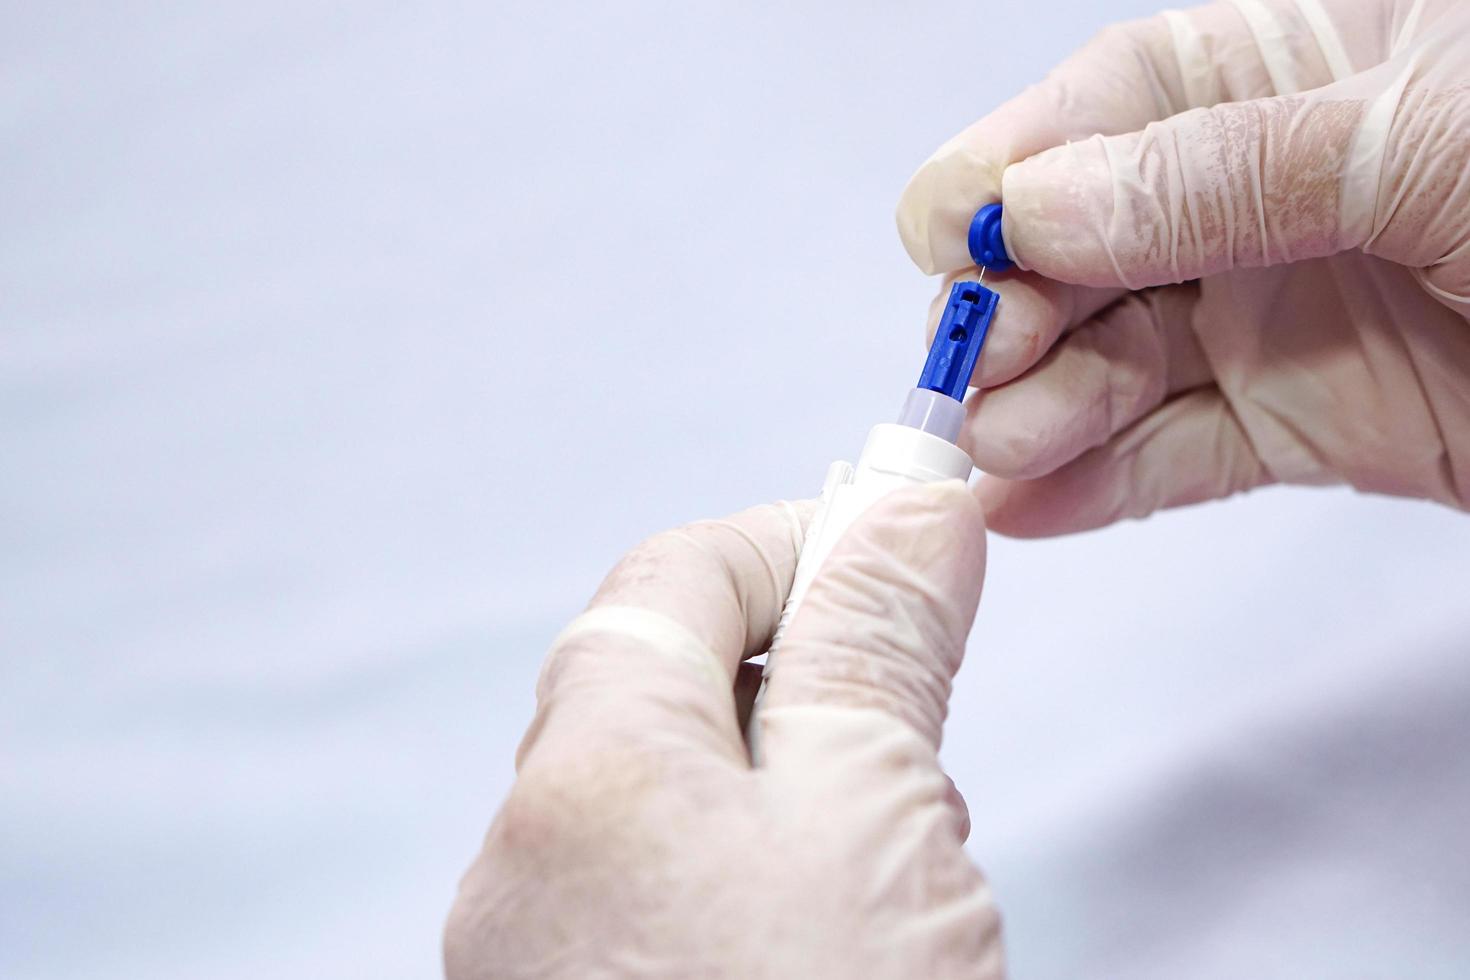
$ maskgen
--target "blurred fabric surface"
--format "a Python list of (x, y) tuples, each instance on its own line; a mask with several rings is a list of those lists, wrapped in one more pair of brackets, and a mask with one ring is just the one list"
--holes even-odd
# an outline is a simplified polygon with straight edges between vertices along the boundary
[[(272, 1), (248, 6), (4, 4), (0, 44), (0, 975), (8, 977), (405, 977), (437, 974), (439, 930), (456, 882), (508, 784), (542, 649), (624, 549), (662, 527), (816, 489), (829, 460), (854, 454), (869, 423), (890, 417), (920, 364), (928, 283), (902, 255), (890, 214), (902, 182), (936, 143), (1017, 90), (1107, 22), (1151, 11), (1143, 2), (889, 5), (402, 5)], [(973, 811), (972, 848), (1003, 904), (1013, 977), (1464, 977), (1470, 970), (1470, 518), (1425, 504), (1360, 497), (1342, 490), (1276, 489), (1070, 539), (993, 543), (986, 594), (953, 704), (944, 757)]]

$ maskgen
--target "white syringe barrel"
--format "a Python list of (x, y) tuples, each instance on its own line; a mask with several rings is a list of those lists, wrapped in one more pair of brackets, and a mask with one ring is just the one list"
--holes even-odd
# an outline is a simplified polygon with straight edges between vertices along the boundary
[(818, 571), (849, 526), (874, 503), (891, 492), (913, 485), (951, 479), (969, 479), (973, 463), (967, 454), (947, 439), (907, 424), (882, 423), (871, 429), (856, 466), (840, 461), (829, 467), (818, 508), (807, 531), (790, 592), (768, 652), (761, 686), (747, 735), (754, 760), (760, 761), (755, 719), (776, 661), (777, 648)]

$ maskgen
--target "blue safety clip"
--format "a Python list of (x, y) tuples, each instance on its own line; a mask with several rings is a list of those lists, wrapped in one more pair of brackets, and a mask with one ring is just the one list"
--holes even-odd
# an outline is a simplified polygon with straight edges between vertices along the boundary
[(999, 300), (998, 294), (971, 280), (954, 283), (917, 386), (944, 394), (958, 401), (963, 401)]

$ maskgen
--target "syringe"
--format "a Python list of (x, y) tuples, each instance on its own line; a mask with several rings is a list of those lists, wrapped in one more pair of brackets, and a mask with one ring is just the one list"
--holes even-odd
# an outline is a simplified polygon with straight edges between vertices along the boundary
[[(746, 733), (754, 762), (761, 763), (756, 719), (776, 663), (779, 644), (818, 570), (848, 527), (878, 499), (905, 486), (948, 479), (968, 479), (974, 466), (968, 454), (955, 444), (964, 420), (963, 401), (1000, 297), (976, 281), (958, 281), (953, 285), (917, 386), (909, 392), (896, 423), (880, 423), (871, 429), (856, 466), (841, 460), (829, 466), (817, 508), (806, 533), (791, 588), (766, 657), (762, 679)], [(1001, 233), (1002, 212), (999, 203), (982, 207), (972, 220), (968, 242), (970, 251), (983, 276), (987, 268), (1002, 271), (1012, 266)]]

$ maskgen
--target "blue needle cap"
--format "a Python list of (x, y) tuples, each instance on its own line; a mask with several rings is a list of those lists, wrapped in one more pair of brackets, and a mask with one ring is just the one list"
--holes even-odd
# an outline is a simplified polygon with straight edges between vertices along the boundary
[(973, 217), (969, 228), (967, 242), (970, 256), (977, 266), (999, 272), (1012, 268), (1013, 262), (1007, 253), (1002, 232), (1002, 205), (994, 203), (981, 207)]
[(944, 394), (962, 402), (976, 365), (999, 299), (997, 294), (976, 282), (961, 281), (954, 284), (938, 326), (935, 337), (918, 383), (918, 387)]

